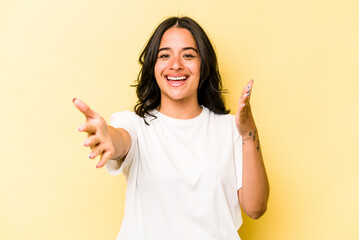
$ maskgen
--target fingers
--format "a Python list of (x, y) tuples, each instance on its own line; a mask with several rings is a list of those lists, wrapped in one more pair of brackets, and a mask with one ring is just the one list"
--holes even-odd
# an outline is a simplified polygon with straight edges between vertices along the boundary
[(104, 166), (111, 157), (112, 156), (112, 152), (110, 150), (106, 150), (100, 145), (96, 147), (95, 147), (89, 155), (89, 159), (93, 159), (100, 155), (100, 160), (96, 166), (96, 168), (100, 168)]
[(86, 123), (83, 124), (78, 127), (78, 131), (88, 133), (88, 138), (83, 142), (83, 146), (91, 148), (91, 152), (88, 157), (92, 159), (96, 158), (97, 156), (101, 156), (99, 163), (95, 166), (98, 168), (104, 166), (111, 157), (114, 151), (112, 146), (112, 142), (108, 130), (107, 125), (103, 118), (89, 107), (86, 103), (78, 99), (74, 98), (73, 102), (77, 109), (85, 115), (87, 119)]
[(240, 104), (238, 110), (238, 114), (243, 113), (246, 111), (245, 106), (246, 108), (246, 104), (245, 103), (241, 103), (243, 104)]
[(247, 83), (247, 88), (248, 86), (251, 90), (252, 88), (254, 83), (254, 79), (252, 79)]
[(78, 110), (82, 112), (86, 117), (87, 118), (91, 118), (95, 116), (96, 114), (97, 113), (93, 111), (87, 104), (80, 100), (76, 98), (73, 98), (73, 102), (75, 106), (76, 106)]
[(102, 154), (104, 152), (104, 148), (100, 145), (96, 147), (92, 149), (92, 150), (88, 157), (89, 159), (93, 159), (97, 157), (97, 156)]
[(241, 115), (245, 115), (247, 111), (247, 109), (250, 105), (250, 98), (254, 81), (253, 82), (253, 79), (247, 83), (242, 92), (242, 94), (240, 98), (239, 99), (239, 104), (238, 113), (241, 113)]
[(92, 150), (88, 157), (90, 159), (94, 159), (99, 156), (101, 156), (99, 163), (96, 166), (96, 168), (100, 168), (104, 166), (110, 158), (111, 158), (112, 154), (111, 150), (108, 148), (106, 148), (104, 144), (100, 144), (100, 140), (97, 136), (93, 135), (89, 137), (84, 141), (83, 145), (87, 147), (91, 147), (93, 149)]
[(242, 94), (239, 100), (240, 105), (241, 104), (245, 103), (249, 103), (250, 98), (252, 90), (253, 84), (254, 83), (253, 79), (249, 81), (246, 85), (242, 92)]
[(239, 99), (239, 104), (237, 113), (237, 117), (238, 121), (244, 121), (248, 116), (251, 110), (250, 104), (250, 100), (253, 84), (254, 83), (253, 79), (247, 83), (242, 92), (242, 94), (240, 98)]
[(104, 152), (101, 157), (100, 160), (96, 166), (96, 168), (100, 168), (104, 166), (110, 158), (111, 157), (111, 153), (107, 151), (108, 152)]
[(255, 125), (253, 117), (251, 110), (250, 99), (252, 91), (254, 81), (250, 80), (246, 85), (239, 100), (239, 104), (238, 111), (236, 115), (236, 125), (240, 135), (242, 135), (248, 132), (248, 130), (256, 128), (255, 127)]
[(92, 124), (88, 122), (88, 123), (81, 124), (78, 128), (78, 131), (83, 132), (87, 132), (89, 134), (94, 134), (96, 131), (96, 127)]
[(90, 135), (83, 143), (83, 146), (93, 148), (100, 143), (100, 140), (98, 136), (94, 135)]

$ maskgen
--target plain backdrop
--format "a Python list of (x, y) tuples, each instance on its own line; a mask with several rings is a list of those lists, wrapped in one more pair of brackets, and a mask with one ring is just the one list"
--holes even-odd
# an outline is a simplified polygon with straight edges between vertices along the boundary
[(251, 99), (271, 187), (270, 199), (267, 213), (257, 221), (244, 217), (244, 223), (239, 233), (243, 240), (274, 239), (278, 240), (359, 239), (359, 194), (357, 185), (359, 181), (358, 132), (359, 108), (359, 2), (355, 0), (247, 0), (198, 1), (188, 0), (125, 1), (113, 0), (98, 1), (76, 0), (0, 0), (0, 239), (9, 240), (32, 239), (40, 240), (85, 239), (90, 240), (115, 239), (122, 222), (126, 185), (124, 176), (110, 176), (105, 169), (95, 169), (96, 161), (87, 159), (89, 151), (81, 145), (86, 136), (75, 129), (85, 120), (72, 103), (72, 98), (77, 97), (85, 101), (108, 121), (113, 112), (132, 109), (136, 101), (135, 89), (131, 87), (139, 71), (138, 56), (156, 26), (167, 17), (188, 15), (198, 21), (207, 32), (215, 47), (225, 87), (228, 91), (226, 102), (235, 114), (239, 95), (246, 82), (253, 78), (255, 82)]

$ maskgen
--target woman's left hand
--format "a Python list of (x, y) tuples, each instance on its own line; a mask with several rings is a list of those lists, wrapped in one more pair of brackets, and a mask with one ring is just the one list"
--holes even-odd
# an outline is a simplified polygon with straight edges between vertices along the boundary
[(235, 120), (237, 128), (237, 129), (242, 137), (244, 136), (248, 136), (249, 132), (253, 132), (256, 131), (256, 127), (253, 116), (251, 110), (250, 102), (250, 98), (254, 81), (250, 80), (245, 87), (242, 92), (241, 96), (239, 100), (239, 105)]
[(236, 121), (237, 129), (242, 138), (242, 162), (243, 160), (242, 169), (242, 186), (237, 192), (240, 205), (245, 213), (251, 218), (256, 219), (263, 215), (267, 208), (267, 205), (269, 193), (269, 184), (264, 165), (259, 143), (259, 138), (255, 123), (251, 112), (250, 99), (253, 84), (253, 80), (250, 80), (242, 92), (242, 94), (239, 100), (239, 106), (235, 121)]

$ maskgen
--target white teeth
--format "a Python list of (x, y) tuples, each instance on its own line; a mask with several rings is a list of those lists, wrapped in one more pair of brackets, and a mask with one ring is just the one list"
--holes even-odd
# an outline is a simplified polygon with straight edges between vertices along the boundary
[(167, 79), (170, 80), (177, 81), (182, 80), (184, 80), (188, 77), (183, 76), (181, 77), (172, 77), (168, 76)]

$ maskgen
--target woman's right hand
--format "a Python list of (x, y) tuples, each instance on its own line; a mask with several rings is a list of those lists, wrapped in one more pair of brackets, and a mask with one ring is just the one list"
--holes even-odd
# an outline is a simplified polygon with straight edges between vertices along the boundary
[(89, 155), (89, 159), (93, 159), (100, 155), (100, 160), (96, 166), (98, 168), (103, 167), (107, 162), (107, 161), (113, 157), (115, 151), (110, 133), (109, 132), (108, 126), (103, 118), (96, 112), (91, 109), (87, 104), (82, 101), (78, 99), (74, 98), (73, 101), (74, 105), (78, 108), (78, 110), (84, 114), (86, 118), (86, 123), (82, 124), (78, 127), (78, 131), (87, 133), (88, 137), (82, 144), (86, 147), (90, 147), (92, 151)]

